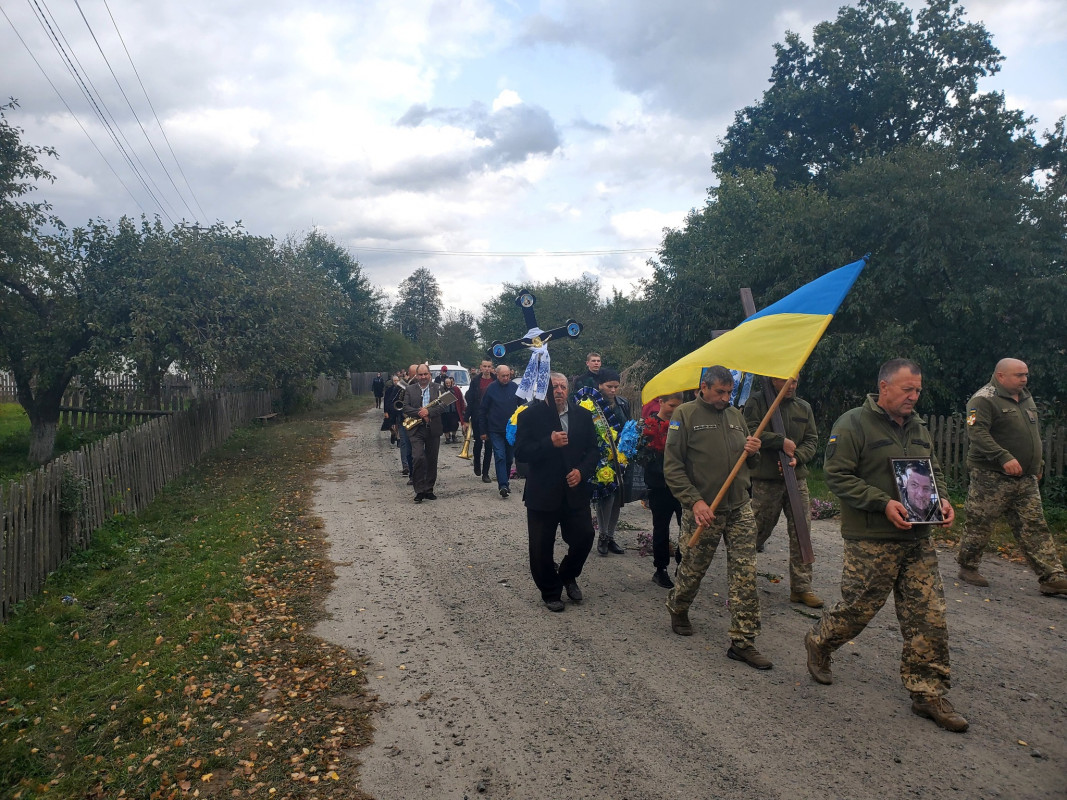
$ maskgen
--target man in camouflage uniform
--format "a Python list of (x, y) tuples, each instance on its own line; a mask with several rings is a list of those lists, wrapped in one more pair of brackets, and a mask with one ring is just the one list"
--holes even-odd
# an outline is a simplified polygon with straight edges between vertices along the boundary
[(1014, 536), (1038, 579), (1040, 592), (1047, 595), (1067, 595), (1067, 576), (1044, 517), (1038, 483), (1043, 473), (1042, 445), (1035, 402), (1027, 389), (1028, 369), (1025, 363), (1016, 359), (1006, 358), (997, 363), (992, 379), (972, 397), (967, 405), (969, 489), (965, 507), (966, 523), (958, 558), (960, 579), (976, 586), (988, 586), (988, 581), (977, 570), (997, 518), (1006, 517)]
[[(830, 654), (864, 630), (893, 591), (897, 616), (904, 641), (900, 669), (902, 681), (913, 698), (912, 712), (929, 718), (948, 731), (963, 732), (969, 725), (944, 696), (951, 683), (943, 587), (929, 526), (907, 522), (908, 512), (896, 496), (896, 481), (889, 458), (931, 458), (936, 480), (943, 483), (928, 430), (914, 411), (923, 383), (919, 366), (902, 358), (886, 362), (879, 371), (879, 394), (869, 396), (864, 406), (849, 410), (835, 422), (827, 446), (824, 468), (828, 487), (842, 501), (841, 529), (844, 540), (841, 598), (806, 635), (807, 668), (818, 683), (831, 684)], [(950, 525), (955, 515), (950, 502), (942, 499), (943, 525)]]
[[(694, 633), (687, 612), (711, 563), (720, 538), (726, 541), (731, 643), (726, 656), (762, 670), (772, 669), (772, 662), (755, 648), (754, 641), (760, 630), (760, 610), (756, 587), (755, 523), (748, 494), (750, 468), (758, 462), (760, 439), (750, 436), (741, 412), (729, 404), (734, 378), (723, 366), (712, 366), (703, 374), (697, 398), (676, 408), (669, 425), (664, 454), (664, 476), (669, 489), (682, 505), (683, 513), (679, 542), (682, 558), (666, 603), (674, 633), (685, 636)], [(714, 515), (709, 506), (743, 452), (748, 454), (747, 462), (736, 477)], [(689, 541), (698, 526), (705, 528), (697, 544), (690, 548)]]
[[(812, 565), (802, 563), (795, 523), (778, 454), (784, 451), (794, 469), (805, 517), (810, 520), (810, 499), (806, 480), (808, 463), (814, 456), (819, 442), (811, 405), (795, 395), (798, 382), (795, 378), (790, 380), (780, 407), (786, 435), (776, 434), (768, 428), (759, 437), (762, 445), (759, 466), (752, 472), (751, 489), (752, 506), (757, 528), (757, 552), (762, 552), (783, 510), (786, 516), (789, 547), (790, 600), (815, 608), (823, 607), (823, 600), (812, 591)], [(758, 427), (769, 408), (763, 392), (755, 392), (745, 405), (744, 416), (750, 430)], [(776, 395), (786, 383), (780, 378), (769, 379)]]

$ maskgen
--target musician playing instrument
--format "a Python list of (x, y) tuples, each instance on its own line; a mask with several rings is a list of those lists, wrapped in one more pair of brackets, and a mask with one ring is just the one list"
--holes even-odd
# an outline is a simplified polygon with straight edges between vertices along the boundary
[(413, 501), (418, 504), (425, 500), (436, 500), (434, 489), (437, 477), (440, 442), (442, 431), (441, 414), (455, 399), (447, 392), (442, 400), (442, 385), (432, 383), (429, 368), (426, 364), (419, 364), (416, 370), (415, 379), (407, 388), (404, 397), (405, 428), (411, 443), (412, 463), (412, 481), (415, 494)]

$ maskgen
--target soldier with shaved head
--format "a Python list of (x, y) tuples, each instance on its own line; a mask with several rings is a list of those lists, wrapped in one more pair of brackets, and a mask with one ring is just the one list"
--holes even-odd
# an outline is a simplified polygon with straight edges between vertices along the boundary
[(998, 362), (991, 380), (972, 397), (967, 405), (969, 489), (965, 507), (966, 525), (958, 557), (960, 579), (976, 586), (988, 586), (988, 580), (977, 571), (983, 552), (989, 541), (994, 523), (1001, 518), (1006, 519), (1029, 564), (1039, 579), (1039, 590), (1045, 595), (1067, 595), (1067, 576), (1045, 520), (1038, 483), (1043, 473), (1043, 453), (1036, 406), (1027, 386), (1029, 375), (1027, 365), (1019, 359), (1005, 358)]

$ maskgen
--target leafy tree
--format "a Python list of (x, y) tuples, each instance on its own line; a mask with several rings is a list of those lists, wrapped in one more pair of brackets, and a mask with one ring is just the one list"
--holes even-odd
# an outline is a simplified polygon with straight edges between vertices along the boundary
[(23, 144), (22, 130), (9, 124), (3, 112), (14, 107), (13, 103), (0, 108), (0, 366), (11, 370), (17, 385), (17, 396), (31, 423), (30, 461), (37, 464), (49, 460), (53, 451), (62, 398), (93, 341), (94, 318), (111, 276), (84, 260), (80, 244), (83, 235), (71, 235), (43, 201), (32, 202), (22, 198), (33, 190), (35, 182), (53, 180), (51, 175), (39, 162), (40, 156), (55, 156), (53, 149)]
[(742, 172), (724, 179), (702, 211), (692, 213), (683, 229), (667, 233), (653, 276), (644, 286), (644, 325), (660, 324), (667, 333), (650, 348), (661, 366), (708, 341), (712, 329), (733, 327), (742, 318), (737, 291), (743, 286), (751, 287), (758, 307), (766, 306), (813, 278), (870, 250), (873, 261), (852, 291), (805, 369), (805, 392), (825, 423), (875, 389), (873, 373), (879, 363), (896, 355), (913, 358), (925, 367), (923, 412), (955, 413), (1005, 354), (1024, 358), (1042, 378), (1041, 394), (1052, 403), (1065, 395), (1062, 307), (1067, 298), (1063, 217), (1056, 206), (1031, 182), (1007, 176), (994, 166), (962, 168), (947, 148), (931, 145), (903, 148), (887, 156), (874, 157), (832, 176), (825, 190), (809, 187), (777, 188), (771, 173)]
[(336, 342), (330, 352), (329, 365), (332, 372), (363, 371), (377, 367), (382, 363), (380, 349), (384, 320), (383, 299), (381, 293), (371, 285), (358, 261), (345, 249), (320, 231), (310, 231), (301, 242), (291, 244), (293, 251), (327, 276), (341, 292), (343, 299)]
[(777, 60), (762, 100), (737, 112), (713, 164), (719, 177), (741, 169), (774, 168), (779, 187), (819, 179), (858, 160), (890, 152), (901, 145), (929, 142), (943, 143), (966, 164), (1000, 163), (1002, 169), (1016, 175), (1029, 174), (1042, 155), (1028, 126), (1034, 121), (1018, 110), (1006, 109), (1002, 94), (978, 92), (978, 79), (998, 73), (1003, 59), (983, 25), (966, 22), (958, 0), (929, 0), (917, 16), (896, 0), (860, 0), (853, 6), (842, 7), (835, 21), (817, 24), (810, 47), (796, 33), (786, 32), (785, 43), (775, 45)]
[(441, 363), (456, 363), (457, 360), (466, 366), (478, 365), (485, 349), (479, 344), (475, 318), (468, 312), (449, 308), (444, 317), (435, 354), (435, 360), (439, 359)]
[(399, 297), (390, 314), (390, 323), (399, 330), (404, 337), (428, 350), (435, 346), (439, 335), (442, 317), (441, 291), (437, 280), (427, 268), (421, 267), (401, 282), (399, 289)]

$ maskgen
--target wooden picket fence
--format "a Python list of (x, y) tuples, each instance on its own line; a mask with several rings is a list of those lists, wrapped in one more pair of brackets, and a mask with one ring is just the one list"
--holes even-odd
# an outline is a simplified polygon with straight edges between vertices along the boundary
[[(967, 472), (966, 460), (968, 444), (966, 423), (962, 416), (931, 416), (927, 418), (928, 428), (933, 438), (935, 453), (947, 480), (957, 486), (964, 486), (967, 482)], [(1043, 442), (1045, 467), (1045, 474), (1051, 476), (1067, 475), (1067, 428), (1061, 426), (1045, 430)]]
[(75, 553), (88, 547), (92, 534), (114, 516), (134, 514), (144, 509), (166, 485), (230, 436), (234, 429), (271, 412), (272, 397), (270, 392), (226, 394), (197, 402), (190, 410), (161, 416), (145, 424), (118, 433), (57, 458), (19, 481), (0, 487), (0, 620), (6, 620), (17, 603), (38, 594), (47, 576)]
[(66, 395), (60, 410), (59, 425), (66, 425), (75, 430), (95, 430), (130, 427), (160, 416), (167, 416), (185, 408), (189, 401), (177, 393), (159, 402), (133, 393), (128, 394), (118, 402), (110, 404), (107, 408), (95, 408), (87, 405), (85, 395), (79, 391)]

